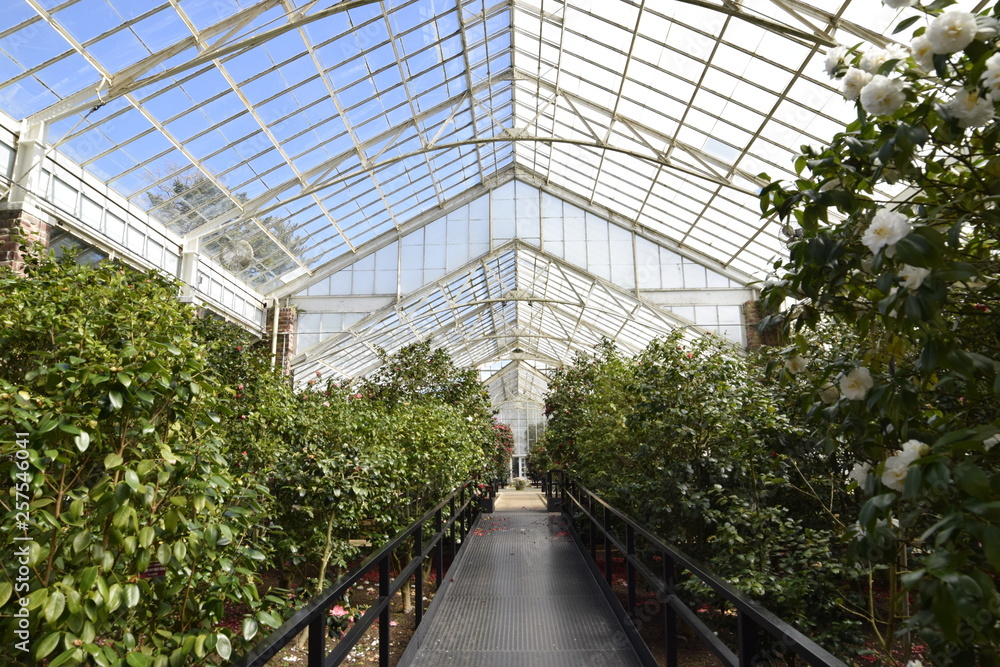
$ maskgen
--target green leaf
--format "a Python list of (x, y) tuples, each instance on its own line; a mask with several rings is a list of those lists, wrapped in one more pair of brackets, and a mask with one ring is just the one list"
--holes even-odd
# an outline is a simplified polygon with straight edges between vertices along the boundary
[(89, 529), (84, 529), (77, 533), (72, 540), (72, 545), (74, 553), (81, 553), (90, 544), (91, 536)]
[(4, 606), (10, 598), (13, 591), (13, 587), (11, 583), (4, 581), (0, 583), (0, 607)]
[(900, 22), (893, 31), (893, 35), (901, 32), (909, 27), (921, 17), (918, 15), (914, 15)]
[(35, 659), (40, 660), (47, 656), (56, 648), (63, 633), (59, 632), (52, 632), (44, 637), (38, 644), (35, 650)]
[(124, 372), (120, 372), (117, 374), (117, 378), (120, 384), (126, 388), (130, 386), (132, 382), (132, 379), (130, 375)]
[(134, 470), (130, 469), (125, 472), (125, 481), (127, 485), (137, 492), (143, 492), (145, 491), (140, 482), (138, 476)]
[(115, 410), (121, 409), (123, 405), (123, 400), (122, 395), (118, 390), (113, 390), (108, 392), (108, 398), (111, 405)]
[(150, 660), (148, 655), (133, 651), (126, 655), (126, 661), (130, 667), (148, 667)]
[(123, 458), (119, 455), (115, 453), (110, 453), (105, 457), (104, 462), (105, 467), (109, 470), (121, 465), (123, 462)]
[(984, 554), (991, 564), (996, 568), (1000, 568), (1000, 529), (992, 525), (986, 524), (983, 531), (982, 542)]
[(58, 656), (50, 663), (48, 663), (48, 667), (57, 667), (70, 661), (71, 660), (75, 660), (78, 662), (82, 662), (82, 650), (74, 647), (65, 651)]
[(138, 585), (129, 582), (124, 588), (125, 603), (128, 608), (132, 608), (138, 605), (140, 598), (140, 591)]
[(86, 593), (92, 588), (97, 578), (99, 570), (98, 566), (92, 566), (87, 568), (86, 568), (81, 572), (79, 580), (79, 589), (81, 593)]
[(74, 437), (74, 443), (77, 448), (80, 452), (85, 452), (89, 448), (90, 442), (90, 438), (89, 433), (85, 431), (81, 431), (79, 434)]
[(936, 619), (939, 623), (946, 639), (953, 640), (957, 639), (957, 632), (961, 619), (958, 609), (951, 591), (951, 587), (947, 585), (942, 585), (932, 600), (932, 607)]
[(56, 590), (50, 592), (43, 607), (43, 612), (47, 622), (52, 625), (61, 615), (65, 608), (65, 595), (61, 592)]
[(257, 613), (257, 619), (262, 623), (272, 628), (278, 628), (281, 624), (281, 618), (269, 611), (262, 611)]
[(923, 234), (912, 232), (895, 244), (896, 258), (903, 263), (919, 267), (926, 267), (928, 263), (934, 256), (938, 254), (930, 241)]
[(990, 487), (989, 478), (983, 470), (974, 464), (969, 462), (965, 462), (957, 466), (954, 471), (956, 481), (961, 489), (970, 495), (981, 500), (987, 500), (990, 496)]
[(245, 640), (249, 641), (257, 634), (259, 627), (256, 621), (252, 618), (244, 618), (242, 625), (242, 634)]
[(232, 649), (230, 639), (225, 635), (220, 632), (217, 636), (216, 650), (219, 656), (226, 660), (228, 660), (231, 654)]
[(153, 527), (145, 526), (139, 532), (139, 544), (144, 548), (148, 548), (150, 547), (155, 536), (155, 531)]

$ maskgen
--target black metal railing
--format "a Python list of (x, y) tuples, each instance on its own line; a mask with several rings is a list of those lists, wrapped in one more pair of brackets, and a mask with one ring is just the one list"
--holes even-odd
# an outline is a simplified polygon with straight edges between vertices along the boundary
[[(375, 621), (379, 620), (379, 667), (388, 667), (390, 663), (390, 600), (416, 573), (415, 592), (415, 625), (419, 625), (423, 616), (423, 563), (432, 556), (438, 585), (444, 580), (445, 535), (450, 534), (451, 558), (453, 563), (458, 550), (459, 537), (464, 538), (480, 508), (472, 491), (475, 482), (467, 482), (378, 550), (368, 557), (307, 604), (246, 654), (230, 663), (235, 667), (258, 667), (263, 665), (307, 628), (308, 667), (329, 667), (340, 665)], [(377, 568), (379, 575), (379, 596), (331, 650), (326, 653), (327, 620), (330, 611), (360, 579)], [(412, 536), (414, 541), (413, 557), (392, 580), (390, 567), (393, 552)], [(433, 533), (428, 541), (425, 531), (426, 524), (433, 524)]]
[[(809, 664), (824, 667), (847, 667), (844, 663), (807, 637), (675, 547), (669, 544), (605, 501), (575, 480), (556, 470), (547, 476), (548, 495), (560, 500), (569, 526), (581, 548), (586, 549), (574, 522), (579, 517), (589, 521), (590, 553), (597, 572), (598, 541), (603, 547), (604, 577), (610, 587), (612, 580), (612, 549), (616, 550), (626, 562), (627, 608), (631, 614), (637, 607), (637, 578), (641, 574), (662, 605), (664, 613), (664, 649), (667, 667), (677, 667), (678, 617), (723, 664), (733, 667), (748, 667), (795, 654)], [(676, 594), (675, 585), (682, 571), (690, 573), (731, 604), (737, 615), (737, 648), (735, 652), (707, 626)], [(662, 575), (658, 576), (636, 553), (636, 536), (641, 536), (652, 550), (662, 557)], [(616, 522), (619, 532), (624, 525), (624, 543), (612, 533)], [(771, 646), (761, 646), (762, 635), (769, 635), (773, 641)]]

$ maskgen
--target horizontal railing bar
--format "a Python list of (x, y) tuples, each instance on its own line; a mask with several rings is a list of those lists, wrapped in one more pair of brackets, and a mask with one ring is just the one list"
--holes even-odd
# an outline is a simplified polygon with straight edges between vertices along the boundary
[[(646, 529), (628, 515), (615, 508), (586, 487), (574, 480), (574, 486), (603, 506), (615, 516), (630, 525), (656, 549), (669, 554), (676, 562), (696, 576), (717, 593), (726, 599), (742, 613), (746, 614), (760, 629), (779, 639), (788, 647), (810, 664), (819, 667), (834, 666), (843, 667), (844, 663), (793, 627), (728, 583), (719, 579), (702, 565)], [(580, 503), (574, 499), (576, 505), (582, 507)]]
[[(470, 486), (472, 482), (467, 482), (453, 491), (445, 498), (391, 540), (350, 570), (336, 582), (313, 598), (261, 642), (255, 646), (247, 653), (232, 662), (233, 667), (255, 667), (264, 664), (307, 627), (315, 615), (323, 613), (339, 599), (380, 561), (382, 557), (386, 557), (406, 539), (415, 533), (418, 526), (434, 519), (437, 512), (443, 510), (464, 489)], [(440, 540), (445, 532), (467, 508), (473, 499), (470, 495), (429, 544), (433, 546)]]
[(374, 604), (370, 606), (327, 656), (324, 660), (324, 667), (333, 667), (339, 664), (354, 647), (362, 635), (368, 631), (382, 611), (387, 607), (391, 600), (391, 596), (387, 597), (380, 596)]
[(703, 641), (711, 652), (724, 663), (732, 667), (736, 667), (739, 661), (737, 655), (676, 595), (668, 595), (665, 602), (670, 605), (681, 618), (684, 623)]
[[(736, 655), (724, 642), (675, 595), (667, 593), (665, 584), (662, 579), (653, 574), (636, 555), (628, 553), (617, 539), (598, 522), (596, 527), (640, 573), (650, 583), (660, 596), (664, 600), (674, 608), (693, 632), (697, 635), (720, 660), (735, 667), (738, 663)], [(582, 511), (587, 518), (594, 517), (577, 499), (570, 495), (572, 500)]]

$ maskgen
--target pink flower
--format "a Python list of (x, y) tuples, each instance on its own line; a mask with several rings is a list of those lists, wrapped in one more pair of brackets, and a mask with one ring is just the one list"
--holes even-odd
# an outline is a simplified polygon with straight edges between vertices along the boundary
[(243, 390), (244, 389), (244, 385), (243, 384), (239, 384), (238, 387), (239, 390)]
[(236, 351), (242, 351), (242, 346), (237, 346), (236, 349)]
[(346, 616), (348, 612), (340, 605), (335, 605), (329, 612), (330, 615), (337, 617), (341, 617)]
[(246, 415), (241, 415), (240, 418), (244, 420), (246, 419)]
[(395, 627), (399, 624), (395, 621), (390, 621), (389, 625), (393, 627)]

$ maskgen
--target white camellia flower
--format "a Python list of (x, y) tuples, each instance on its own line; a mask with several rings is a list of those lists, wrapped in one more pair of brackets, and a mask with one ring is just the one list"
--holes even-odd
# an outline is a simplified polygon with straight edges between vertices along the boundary
[(917, 291), (925, 279), (930, 273), (929, 269), (904, 265), (900, 270), (899, 275), (902, 279), (902, 286), (911, 291)]
[(924, 666), (921, 660), (917, 659), (914, 659), (907, 662), (906, 667), (924, 667)]
[(928, 455), (931, 451), (930, 446), (916, 439), (912, 439), (904, 443), (899, 453), (905, 458), (908, 458), (909, 462)]
[(872, 75), (865, 71), (851, 66), (845, 74), (842, 81), (842, 91), (846, 100), (852, 101), (858, 98), (862, 90), (872, 79)]
[(975, 39), (978, 28), (975, 16), (970, 12), (958, 10), (951, 10), (936, 17), (925, 32), (935, 54), (948, 54), (964, 49)]
[(857, 367), (841, 377), (839, 383), (841, 394), (846, 398), (850, 400), (863, 400), (873, 385), (873, 380), (867, 367)]
[(888, 53), (882, 49), (872, 49), (863, 54), (858, 64), (859, 68), (872, 74), (876, 74), (879, 68), (888, 58)]
[(860, 97), (862, 106), (866, 112), (874, 116), (891, 115), (901, 108), (906, 99), (903, 80), (897, 79), (891, 79), (882, 75), (875, 75), (861, 90)]
[(884, 464), (883, 473), (881, 479), (884, 485), (896, 491), (902, 492), (909, 469), (909, 461), (898, 455), (894, 455), (887, 458)]
[(930, 446), (918, 440), (912, 439), (903, 444), (902, 449), (886, 459), (883, 470), (882, 481), (884, 485), (897, 491), (902, 491), (911, 465), (915, 460), (930, 454)]
[(984, 41), (992, 39), (996, 37), (1000, 34), (1000, 23), (996, 18), (989, 16), (976, 16), (977, 31), (975, 37), (976, 40)]
[(847, 55), (847, 48), (844, 46), (838, 46), (828, 51), (824, 66), (826, 73), (833, 79), (839, 71), (845, 65), (844, 61)]
[(861, 242), (870, 249), (872, 253), (876, 253), (885, 246), (892, 247), (912, 230), (906, 215), (884, 208), (875, 213), (871, 223), (862, 236)]
[(916, 0), (882, 0), (883, 4), (891, 8), (896, 9), (900, 9), (904, 8), (911, 7), (916, 4)]
[(984, 86), (995, 96), (1000, 97), (1000, 52), (990, 57), (986, 62), (986, 68), (982, 76), (981, 80)]
[(785, 360), (785, 367), (791, 374), (797, 374), (805, 370), (807, 365), (807, 360), (800, 355), (796, 355)]
[(840, 392), (836, 385), (828, 382), (821, 386), (819, 390), (819, 399), (825, 404), (830, 405), (836, 403), (840, 397)]
[(933, 61), (934, 51), (928, 39), (923, 34), (914, 38), (911, 43), (911, 52), (915, 62), (919, 68), (926, 72), (930, 72), (934, 71), (934, 66)]
[(910, 55), (909, 50), (904, 46), (897, 44), (891, 43), (884, 49), (873, 49), (865, 53), (859, 61), (859, 68), (874, 75), (884, 63), (890, 60), (903, 60)]
[(857, 462), (849, 475), (849, 478), (857, 482), (858, 485), (863, 487), (868, 476), (871, 468), (870, 464), (866, 462)]
[(977, 90), (961, 89), (952, 100), (948, 102), (947, 107), (951, 113), (958, 121), (959, 126), (965, 128), (986, 126), (995, 116), (993, 102), (988, 98), (981, 98)]

